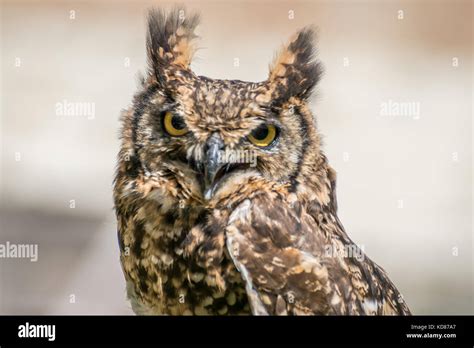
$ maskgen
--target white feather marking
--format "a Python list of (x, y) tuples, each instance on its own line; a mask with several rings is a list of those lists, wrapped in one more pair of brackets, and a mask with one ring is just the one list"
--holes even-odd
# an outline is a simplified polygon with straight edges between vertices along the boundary
[(234, 250), (233, 245), (238, 242), (234, 240), (234, 233), (226, 233), (227, 236), (226, 241), (226, 245), (232, 260), (237, 269), (241, 274), (245, 282), (247, 295), (249, 299), (251, 310), (254, 315), (269, 315), (263, 304), (257, 291), (253, 287), (252, 280), (245, 266), (237, 260), (233, 252)]
[(377, 300), (373, 299), (365, 299), (362, 304), (362, 308), (363, 307), (366, 314), (372, 314), (376, 315), (377, 313), (378, 305)]
[(246, 199), (233, 211), (229, 218), (228, 223), (228, 224), (232, 224), (236, 221), (238, 220), (242, 220), (246, 219), (249, 220), (250, 215), (251, 201), (248, 199)]

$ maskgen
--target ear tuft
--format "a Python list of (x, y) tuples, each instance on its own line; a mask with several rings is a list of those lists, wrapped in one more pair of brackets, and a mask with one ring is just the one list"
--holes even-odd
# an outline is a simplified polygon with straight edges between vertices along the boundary
[(274, 88), (274, 94), (273, 98), (285, 101), (292, 97), (297, 97), (307, 99), (311, 95), (312, 91), (320, 79), (323, 70), (320, 62), (315, 59), (314, 37), (315, 39), (314, 29), (310, 27), (306, 27), (297, 33), (291, 41), (279, 52), (270, 68), (269, 81)]
[(194, 54), (197, 48), (195, 43), (197, 36), (194, 32), (199, 22), (199, 15), (195, 14), (189, 14), (182, 10), (176, 8), (167, 13), (159, 9), (153, 9), (149, 11), (148, 18), (147, 53), (150, 67), (160, 81), (166, 73), (166, 70), (171, 66), (188, 69), (191, 63)]

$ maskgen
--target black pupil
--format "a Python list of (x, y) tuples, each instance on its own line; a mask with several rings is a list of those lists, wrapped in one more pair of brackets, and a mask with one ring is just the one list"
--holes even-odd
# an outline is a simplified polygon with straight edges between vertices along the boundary
[(180, 130), (184, 129), (186, 126), (183, 119), (180, 117), (176, 116), (172, 116), (171, 123), (172, 125), (175, 129)]
[(258, 140), (262, 140), (266, 138), (269, 132), (269, 130), (267, 126), (266, 125), (262, 125), (252, 132), (252, 136), (256, 139)]

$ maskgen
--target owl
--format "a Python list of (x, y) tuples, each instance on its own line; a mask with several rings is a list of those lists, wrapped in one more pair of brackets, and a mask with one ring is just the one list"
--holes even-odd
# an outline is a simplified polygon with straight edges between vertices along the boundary
[(321, 65), (315, 58), (314, 31), (310, 26), (296, 33), (275, 57), (266, 80), (261, 82), (213, 79), (195, 74), (190, 67), (197, 40), (195, 32), (200, 16), (179, 10), (165, 11), (154, 9), (149, 12), (147, 42), (148, 69), (130, 108), (122, 114), (121, 144), (114, 186), (114, 195), (121, 263), (132, 308), (136, 314), (183, 315), (407, 315), (411, 312), (384, 270), (368, 258), (348, 237), (337, 215), (336, 176), (321, 148), (321, 136), (307, 102), (322, 73)]

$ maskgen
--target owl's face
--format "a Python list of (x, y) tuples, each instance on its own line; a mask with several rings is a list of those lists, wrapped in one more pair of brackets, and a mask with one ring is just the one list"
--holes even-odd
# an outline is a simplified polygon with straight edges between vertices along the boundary
[[(266, 81), (255, 83), (232, 80), (219, 80), (195, 75), (190, 68), (193, 49), (194, 28), (197, 23), (197, 16), (182, 20), (172, 15), (166, 19), (161, 12), (152, 12), (149, 18), (148, 51), (150, 70), (141, 92), (136, 96), (131, 138), (134, 144), (134, 150), (147, 175), (174, 181), (177, 188), (188, 191), (193, 195), (209, 200), (218, 192), (239, 180), (251, 177), (261, 177), (269, 181), (290, 184), (298, 178), (304, 164), (306, 152), (319, 152), (319, 141), (313, 117), (307, 106), (307, 100), (320, 75), (320, 65), (313, 60), (312, 31), (308, 29), (299, 32), (277, 58)], [(163, 21), (167, 23), (164, 27), (160, 25)]]

